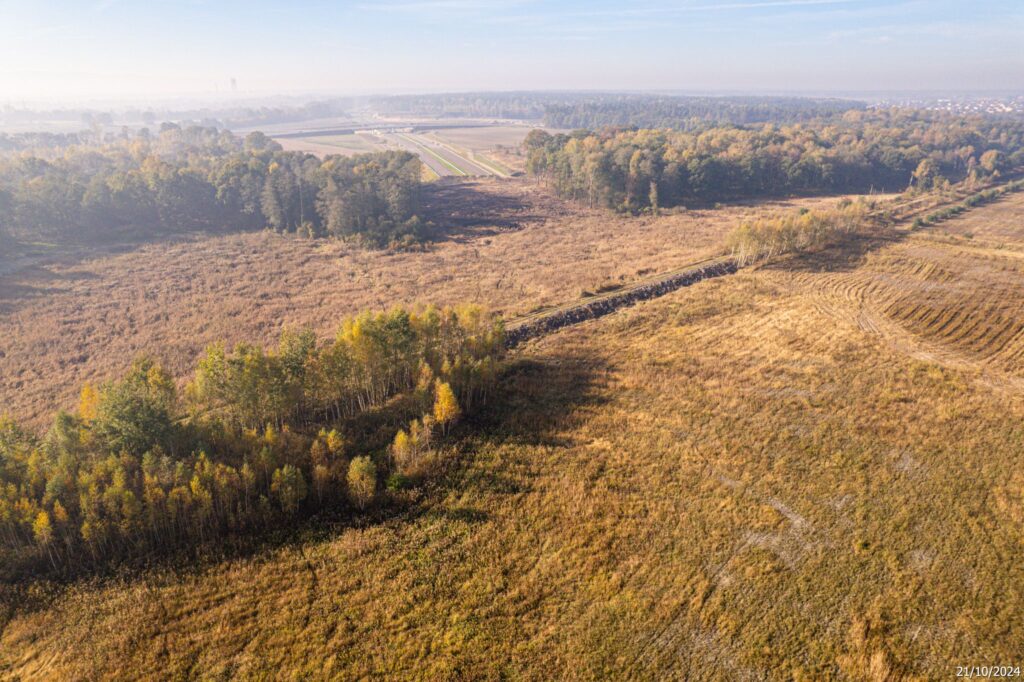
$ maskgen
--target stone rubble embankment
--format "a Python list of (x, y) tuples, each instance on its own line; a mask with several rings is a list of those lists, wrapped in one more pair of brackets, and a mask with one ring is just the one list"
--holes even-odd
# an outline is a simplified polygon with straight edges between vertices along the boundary
[(733, 259), (723, 259), (713, 263), (674, 274), (666, 278), (637, 286), (616, 294), (556, 311), (511, 327), (506, 333), (506, 347), (511, 349), (526, 341), (584, 321), (600, 317), (637, 302), (656, 298), (703, 280), (737, 272), (738, 266)]

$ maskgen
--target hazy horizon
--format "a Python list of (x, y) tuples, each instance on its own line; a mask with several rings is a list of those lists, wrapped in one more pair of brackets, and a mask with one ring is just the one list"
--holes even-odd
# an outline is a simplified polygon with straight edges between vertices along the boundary
[(380, 2), (307, 2), (295, 7), (278, 0), (214, 3), (197, 0), (166, 0), (148, 4), (130, 0), (57, 1), (44, 8), (26, 0), (0, 1), (0, 102), (17, 102), (246, 97), (460, 91), (552, 90), (825, 93), (904, 91), (1010, 91), (1024, 88), (1024, 53), (1018, 45), (1024, 32), (1024, 7), (1012, 2), (829, 0), (696, 1), (673, 3), (645, 0), (623, 7), (613, 2), (535, 2), (528, 0), (411, 0)]

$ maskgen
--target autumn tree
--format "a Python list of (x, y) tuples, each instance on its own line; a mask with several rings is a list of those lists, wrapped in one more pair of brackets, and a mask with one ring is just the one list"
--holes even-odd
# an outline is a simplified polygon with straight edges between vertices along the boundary
[(436, 382), (435, 395), (435, 400), (433, 408), (433, 417), (446, 434), (451, 424), (455, 422), (461, 415), (461, 410), (457, 399), (449, 384), (440, 380)]
[(900, 192), (909, 184), (924, 189), (972, 176), (975, 155), (986, 156), (987, 167), (978, 165), (984, 173), (1024, 163), (1024, 123), (970, 119), (931, 113), (895, 110), (862, 112), (799, 126), (750, 125), (744, 126), (704, 125), (691, 129), (683, 125), (674, 129), (614, 127), (554, 135), (531, 132), (523, 146), (527, 172), (563, 196), (591, 205), (636, 213), (681, 205), (704, 204), (755, 197), (818, 192), (847, 193), (886, 189)]
[[(139, 455), (156, 445), (170, 449), (173, 445), (173, 420), (177, 407), (176, 389), (173, 380), (165, 370), (148, 358), (140, 358), (134, 362), (128, 374), (119, 381), (105, 385), (100, 391), (95, 406), (92, 431), (112, 452), (125, 451)], [(88, 412), (92, 411), (90, 392), (84, 391), (85, 405)]]
[(271, 490), (282, 509), (287, 514), (292, 514), (298, 509), (299, 505), (305, 498), (307, 493), (306, 484), (301, 471), (292, 465), (285, 465), (274, 472), (271, 486)]
[(376, 494), (377, 476), (377, 468), (369, 457), (361, 456), (353, 459), (349, 467), (347, 478), (348, 493), (351, 501), (358, 509), (364, 509), (371, 504)]
[(987, 151), (980, 156), (979, 163), (980, 167), (990, 175), (993, 175), (1005, 169), (1006, 162), (1004, 154), (998, 150), (993, 149)]

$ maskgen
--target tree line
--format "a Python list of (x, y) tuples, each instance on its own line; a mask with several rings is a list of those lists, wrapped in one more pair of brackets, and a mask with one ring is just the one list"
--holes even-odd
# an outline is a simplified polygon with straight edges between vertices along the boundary
[(884, 191), (902, 191), (910, 187), (924, 189), (961, 179), (990, 177), (1024, 164), (1024, 122), (1008, 119), (967, 118), (903, 110), (878, 112), (848, 111), (840, 117), (809, 124), (786, 125), (720, 126), (697, 132), (660, 129), (609, 129), (553, 135), (541, 130), (531, 131), (524, 142), (528, 173), (552, 187), (558, 194), (592, 205), (633, 212), (758, 197), (773, 197), (803, 194)]
[(99, 386), (85, 385), (76, 412), (59, 412), (43, 438), (21, 428), (11, 419), (0, 419), (0, 565), (13, 571), (43, 564), (62, 571), (143, 554), (158, 548), (179, 547), (273, 525), (326, 506), (368, 507), (380, 495), (399, 491), (427, 475), (439, 457), (435, 442), (461, 414), (476, 409), (492, 392), (504, 348), (502, 325), (476, 307), (361, 314), (343, 322), (334, 338), (318, 339), (311, 331), (285, 331), (276, 350), (243, 343), (230, 350), (217, 343), (208, 348), (182, 393), (167, 372), (150, 359), (139, 358), (122, 378)]
[(307, 153), (288, 152), (260, 133), (251, 133), (243, 139), (223, 130), (165, 124), (158, 135), (143, 131), (103, 143), (41, 148), (0, 157), (0, 230), (14, 236), (53, 239), (85, 239), (214, 228), (251, 229), (265, 228), (308, 236), (356, 237), (378, 245), (420, 239), (424, 225), (419, 221), (421, 161), (409, 152), (391, 151), (349, 157), (329, 156), (321, 160)]
[(865, 110), (865, 103), (850, 100), (774, 97), (711, 97), (632, 95), (605, 95), (552, 104), (545, 107), (543, 122), (546, 127), (569, 129), (596, 129), (609, 127), (664, 128), (694, 131), (725, 124), (744, 125), (769, 122), (779, 124), (803, 122), (833, 116), (851, 110)]
[(630, 93), (515, 92), (499, 93), (481, 92), (386, 96), (370, 97), (367, 105), (377, 113), (392, 115), (498, 118), (543, 121), (544, 126), (558, 128), (599, 128), (609, 126), (661, 127), (689, 129), (724, 123), (745, 124), (764, 122), (789, 123), (814, 119), (865, 107), (863, 102), (837, 99), (782, 97), (706, 97), (675, 95), (651, 95)]

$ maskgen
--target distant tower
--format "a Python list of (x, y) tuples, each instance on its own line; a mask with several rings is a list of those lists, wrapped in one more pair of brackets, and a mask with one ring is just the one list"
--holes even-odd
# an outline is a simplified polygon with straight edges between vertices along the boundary
[(237, 84), (236, 80), (233, 76), (230, 80), (230, 84), (232, 92), (237, 92)]

